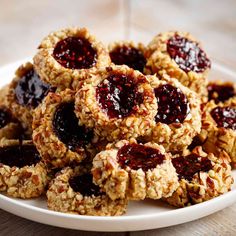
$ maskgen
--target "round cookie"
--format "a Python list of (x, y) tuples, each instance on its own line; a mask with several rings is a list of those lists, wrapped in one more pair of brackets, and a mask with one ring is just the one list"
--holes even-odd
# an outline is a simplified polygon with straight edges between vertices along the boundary
[(17, 69), (15, 73), (15, 77), (10, 84), (6, 93), (6, 97), (5, 106), (9, 109), (13, 116), (13, 117), (17, 117), (26, 133), (26, 134), (31, 135), (32, 133), (32, 115), (33, 111), (42, 101), (49, 91), (55, 90), (49, 85), (43, 82), (34, 69), (33, 65), (29, 62), (23, 65), (22, 65)]
[(59, 168), (74, 163), (79, 163), (83, 160), (90, 160), (95, 153), (95, 149), (91, 143), (97, 141), (92, 130), (83, 125), (78, 125), (79, 121), (74, 112), (75, 92), (69, 89), (66, 89), (59, 93), (49, 93), (44, 100), (35, 110), (33, 118), (33, 141), (46, 164), (55, 168)]
[(217, 155), (223, 150), (230, 156), (233, 166), (235, 166), (236, 160), (236, 144), (235, 146), (236, 140), (236, 97), (234, 97), (223, 103), (221, 102), (217, 104), (212, 100), (205, 105), (202, 117), (202, 129), (199, 138), (204, 142), (203, 146), (206, 151), (215, 153)]
[(189, 205), (198, 203), (209, 200), (220, 195), (230, 191), (233, 182), (233, 178), (231, 175), (231, 167), (229, 163), (230, 160), (228, 155), (223, 151), (217, 156), (211, 153), (205, 153), (202, 149), (202, 147), (198, 146), (191, 152), (187, 151), (182, 155), (177, 155), (171, 160), (174, 166), (179, 177), (179, 186), (170, 198), (163, 199), (173, 206), (182, 207)]
[(167, 74), (171, 77), (178, 79), (182, 84), (191, 89), (201, 96), (204, 102), (206, 100), (207, 92), (206, 85), (207, 87), (207, 78), (208, 72), (211, 66), (211, 63), (206, 54), (201, 47), (200, 43), (192, 37), (189, 33), (184, 32), (172, 31), (167, 32), (159, 34), (151, 41), (147, 47), (146, 55), (147, 61), (145, 73), (150, 74), (154, 74), (156, 73), (161, 76), (164, 74)]
[(23, 141), (23, 144), (17, 140), (11, 140), (1, 139), (0, 144), (0, 191), (4, 192), (8, 195), (13, 197), (26, 199), (30, 198), (34, 198), (39, 196), (45, 192), (45, 189), (48, 183), (46, 167), (41, 160), (40, 156), (35, 147), (31, 141)]
[(37, 73), (48, 83), (60, 89), (72, 88), (72, 82), (76, 88), (80, 83), (89, 74), (95, 71), (99, 68), (110, 65), (110, 58), (106, 48), (96, 38), (90, 34), (86, 28), (67, 28), (52, 33), (42, 40), (37, 53), (34, 57), (34, 63)]
[(99, 187), (93, 184), (92, 179), (92, 174), (81, 171), (79, 167), (77, 170), (66, 167), (61, 172), (57, 174), (55, 179), (50, 183), (50, 186), (47, 192), (47, 197), (48, 207), (53, 210), (62, 212), (78, 214), (82, 215), (105, 216), (115, 216), (124, 214), (126, 211), (127, 203), (127, 199), (118, 199), (114, 201), (109, 198)]
[(228, 81), (223, 81), (217, 80), (215, 81), (209, 81), (207, 88), (208, 90), (208, 101), (213, 100), (217, 104), (220, 102), (224, 102), (228, 100), (236, 95), (236, 84), (232, 82)]
[(163, 197), (171, 196), (178, 186), (178, 178), (174, 167), (171, 162), (171, 155), (165, 152), (163, 147), (154, 143), (138, 144), (133, 140), (127, 141), (124, 140), (108, 145), (105, 150), (97, 154), (93, 160), (93, 166), (92, 171), (94, 183), (100, 186), (108, 195), (113, 200), (121, 198), (123, 199), (127, 198), (133, 200), (142, 200), (146, 198), (159, 199)]
[(145, 76), (138, 71), (123, 65), (124, 66), (112, 66), (100, 70), (89, 79), (86, 80), (81, 89), (80, 88), (76, 94), (75, 103), (76, 114), (81, 123), (93, 128), (97, 135), (107, 138), (110, 142), (119, 139), (135, 138), (141, 135), (146, 135), (151, 132), (151, 127), (156, 111), (156, 100), (152, 89)]
[(201, 120), (200, 101), (197, 95), (192, 91), (183, 85), (178, 81), (165, 75), (160, 80), (155, 76), (149, 76), (148, 79), (154, 91), (157, 101), (157, 110), (156, 115), (154, 119), (155, 122), (152, 128), (151, 136), (147, 137), (146, 136), (146, 140), (151, 140), (160, 144), (164, 146), (167, 151), (176, 152), (182, 151), (185, 148), (192, 142), (193, 137), (200, 133), (201, 127)]
[(108, 47), (109, 53), (112, 62), (116, 65), (125, 65), (129, 66), (129, 67), (139, 71), (142, 73), (144, 72), (144, 68), (146, 63), (146, 59), (144, 55), (145, 51), (145, 47), (142, 43), (138, 43), (137, 46), (134, 42), (130, 41), (119, 41), (111, 43)]

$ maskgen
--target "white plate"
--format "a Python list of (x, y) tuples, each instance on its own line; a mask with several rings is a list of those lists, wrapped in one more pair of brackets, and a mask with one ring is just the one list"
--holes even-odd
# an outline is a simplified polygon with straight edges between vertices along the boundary
[[(26, 200), (14, 199), (1, 194), (0, 195), (0, 207), (5, 210), (19, 216), (42, 223), (67, 228), (94, 231), (133, 231), (151, 229), (165, 227), (191, 221), (208, 215), (227, 207), (236, 202), (236, 184), (232, 187), (232, 191), (228, 193), (203, 203), (181, 209), (176, 209), (162, 202), (149, 200), (135, 202), (131, 202), (129, 205), (127, 215), (116, 217), (107, 217), (85, 216), (76, 215), (54, 212), (47, 209), (45, 199)], [(211, 73), (211, 78), (236, 81), (236, 73), (220, 65), (214, 64)], [(2, 86), (10, 81), (17, 66), (21, 64), (21, 61), (0, 68), (0, 86)], [(236, 169), (233, 173), (235, 180), (236, 178)]]

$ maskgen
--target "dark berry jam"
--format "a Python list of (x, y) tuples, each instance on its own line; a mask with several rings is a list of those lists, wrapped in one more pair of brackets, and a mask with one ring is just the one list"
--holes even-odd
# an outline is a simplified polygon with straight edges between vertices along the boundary
[(69, 181), (69, 183), (72, 189), (76, 192), (78, 192), (84, 196), (90, 196), (95, 195), (93, 196), (98, 196), (103, 194), (98, 186), (93, 183), (93, 178), (91, 174), (84, 174), (84, 175), (72, 177)]
[(20, 105), (32, 108), (34, 108), (38, 106), (46, 95), (47, 95), (49, 91), (55, 90), (51, 88), (51, 86), (43, 82), (36, 73), (34, 69), (30, 69), (32, 70), (27, 71), (25, 75), (21, 77), (15, 89), (15, 93), (16, 97), (17, 100)]
[(154, 89), (155, 95), (157, 99), (158, 109), (155, 119), (156, 122), (159, 122), (167, 124), (176, 123), (182, 123), (185, 119), (190, 111), (189, 106), (188, 100), (184, 94), (180, 89), (168, 84), (164, 85), (162, 85), (157, 88)]
[(53, 56), (63, 67), (71, 69), (87, 69), (92, 67), (95, 66), (97, 59), (97, 53), (95, 49), (94, 49), (89, 41), (83, 38), (77, 37), (68, 37), (63, 40), (59, 41), (56, 45), (53, 52)]
[(207, 88), (208, 90), (208, 100), (214, 100), (215, 102), (216, 103), (223, 102), (234, 96), (235, 96), (235, 94), (234, 87), (231, 85), (225, 85), (209, 84)]
[(166, 157), (162, 154), (156, 149), (142, 145), (138, 144), (132, 144), (130, 145), (125, 145), (119, 150), (117, 155), (119, 164), (123, 168), (127, 167), (127, 166), (134, 170), (142, 169), (144, 171), (155, 168), (158, 165), (162, 164)]
[(236, 108), (230, 107), (216, 107), (211, 111), (211, 115), (217, 124), (218, 127), (222, 127), (231, 129), (236, 130)]
[(195, 174), (200, 172), (200, 171), (204, 172), (208, 172), (212, 167), (211, 161), (206, 157), (202, 157), (195, 154), (191, 154), (183, 158), (182, 156), (175, 158), (172, 159), (172, 162), (175, 168), (178, 175), (179, 179), (185, 179), (191, 181), (193, 177)]
[(125, 46), (117, 46), (114, 50), (110, 52), (110, 57), (113, 63), (117, 65), (126, 65), (136, 70), (138, 70), (141, 72), (143, 72), (144, 67), (146, 63), (146, 60), (142, 52), (139, 50), (135, 48), (127, 46), (123, 45)]
[(70, 102), (72, 103), (63, 103), (59, 105), (54, 115), (53, 122), (54, 131), (59, 139), (61, 141), (65, 144), (66, 144), (69, 149), (73, 151), (78, 151), (92, 140), (93, 136), (93, 131), (89, 130), (84, 126), (79, 126), (78, 124), (78, 120), (74, 112), (74, 102)]
[(117, 74), (112, 74), (104, 81), (97, 86), (96, 93), (96, 98), (99, 104), (103, 111), (107, 114), (109, 118), (123, 118), (135, 113), (139, 106), (143, 101), (143, 94), (138, 92), (138, 84), (134, 80), (132, 76), (123, 74), (115, 73)]
[(12, 146), (2, 147), (0, 149), (0, 163), (11, 167), (15, 166), (21, 168), (28, 165), (29, 166), (37, 164), (41, 159), (39, 154), (35, 146), (31, 145), (16, 145)]
[(7, 125), (7, 124), (11, 122), (12, 118), (9, 112), (4, 109), (0, 108), (0, 129)]
[(174, 36), (170, 38), (167, 42), (167, 50), (171, 58), (178, 64), (180, 68), (186, 72), (193, 71), (199, 73), (197, 72), (202, 72), (211, 67), (211, 63), (206, 54), (199, 46), (198, 44), (176, 34)]
[(195, 147), (200, 146), (202, 146), (203, 142), (204, 141), (200, 140), (201, 139), (197, 136), (195, 136), (192, 141), (192, 142), (188, 147), (188, 148), (191, 152)]

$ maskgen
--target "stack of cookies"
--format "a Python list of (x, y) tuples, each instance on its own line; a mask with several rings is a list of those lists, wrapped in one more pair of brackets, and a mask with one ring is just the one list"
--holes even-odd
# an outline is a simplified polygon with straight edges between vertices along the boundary
[(112, 43), (106, 47), (84, 28), (67, 28), (49, 34), (40, 44), (32, 62), (27, 62), (16, 70), (14, 79), (0, 91), (0, 190), (10, 196), (24, 199), (33, 198), (46, 194), (49, 208), (56, 211), (85, 215), (108, 216), (121, 215), (125, 213), (129, 201), (140, 201), (146, 199), (162, 200), (176, 207), (182, 207), (208, 200), (230, 191), (233, 181), (231, 170), (236, 164), (236, 88), (233, 82), (208, 81), (208, 75), (211, 67), (211, 63), (201, 44), (188, 33), (175, 31), (158, 34), (147, 46), (125, 41)]

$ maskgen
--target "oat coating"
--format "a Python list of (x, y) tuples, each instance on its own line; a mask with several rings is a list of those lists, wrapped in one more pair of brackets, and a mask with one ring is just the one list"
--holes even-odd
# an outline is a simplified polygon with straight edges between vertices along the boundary
[(114, 201), (109, 198), (106, 194), (98, 194), (86, 195), (73, 189), (70, 184), (70, 179), (75, 176), (79, 176), (84, 173), (79, 170), (74, 170), (69, 167), (65, 167), (61, 172), (57, 174), (56, 178), (50, 183), (50, 186), (47, 192), (47, 197), (48, 207), (53, 210), (63, 212), (83, 215), (104, 216), (116, 216), (124, 214), (126, 212), (127, 200), (125, 199), (118, 199)]
[(154, 37), (147, 47), (146, 54), (147, 62), (146, 66), (145, 73), (149, 74), (153, 74), (157, 73), (158, 75), (163, 76), (163, 74), (167, 74), (171, 77), (178, 79), (183, 85), (189, 88), (194, 91), (201, 96), (202, 100), (206, 102), (207, 92), (207, 76), (209, 71), (209, 67), (202, 72), (196, 72), (191, 70), (187, 72), (180, 68), (178, 64), (171, 58), (167, 50), (167, 43), (170, 38), (176, 35), (187, 39), (197, 44), (201, 48), (201, 44), (188, 33), (176, 31), (170, 31), (165, 33), (161, 33)]
[(165, 75), (160, 80), (155, 76), (149, 76), (148, 79), (153, 89), (157, 88), (162, 85), (167, 85), (165, 84), (171, 85), (181, 90), (186, 97), (188, 101), (189, 107), (189, 112), (186, 117), (182, 123), (175, 123), (167, 124), (160, 122), (156, 122), (152, 128), (152, 133), (150, 137), (147, 137), (147, 141), (153, 141), (164, 146), (167, 151), (176, 152), (181, 151), (189, 145), (192, 141), (193, 137), (200, 133), (201, 127), (201, 120), (200, 103), (199, 99), (193, 91), (184, 86), (178, 81)]
[[(60, 89), (71, 88), (72, 82), (76, 84), (75, 86), (78, 87), (80, 83), (89, 74), (95, 71), (99, 68), (110, 65), (110, 58), (107, 50), (103, 44), (97, 40), (94, 36), (90, 34), (86, 28), (67, 28), (52, 33), (45, 37), (38, 48), (39, 49), (37, 53), (34, 57), (34, 65), (38, 74), (48, 83)], [(83, 39), (89, 42), (97, 54), (96, 63), (93, 67), (85, 69), (73, 69), (67, 68), (63, 66), (53, 57), (53, 53), (54, 49), (59, 42), (70, 37), (78, 37)]]
[[(212, 153), (207, 153), (202, 150), (202, 147), (198, 146), (192, 152), (192, 154), (195, 154), (201, 157), (204, 157), (210, 160), (212, 167), (209, 171), (202, 171), (195, 173), (191, 180), (183, 178), (180, 178), (179, 183), (180, 184), (176, 191), (175, 191), (171, 197), (163, 199), (173, 206), (182, 207), (206, 201), (230, 191), (232, 183), (233, 183), (233, 179), (231, 175), (231, 167), (229, 163), (230, 159), (228, 155), (223, 150), (217, 157)], [(185, 156), (189, 155), (190, 151), (186, 151), (184, 155)], [(178, 157), (179, 155), (174, 156)]]
[(108, 145), (105, 150), (97, 154), (93, 161), (93, 166), (92, 171), (93, 175), (94, 183), (100, 186), (109, 196), (113, 200), (121, 198), (127, 198), (133, 200), (142, 200), (146, 198), (159, 199), (163, 197), (171, 196), (178, 186), (178, 180), (176, 172), (171, 162), (171, 158), (170, 154), (166, 153), (163, 147), (154, 143), (148, 143), (143, 146), (149, 147), (155, 149), (165, 157), (164, 161), (160, 165), (156, 165), (154, 168), (150, 169), (144, 171), (142, 168), (137, 169), (132, 169), (128, 166), (123, 168), (120, 164), (118, 160), (118, 151), (124, 146), (130, 144), (136, 144), (136, 140), (127, 141), (123, 140), (116, 143)]
[[(104, 137), (110, 141), (114, 141), (118, 139), (124, 139), (135, 138), (142, 135), (146, 135), (150, 133), (157, 106), (155, 97), (152, 88), (144, 75), (137, 71), (123, 65), (124, 66), (113, 66), (100, 70), (85, 82), (81, 89), (80, 88), (76, 94), (75, 103), (76, 116), (80, 119), (81, 124), (85, 124), (89, 127), (93, 128), (97, 135)], [(137, 91), (140, 95), (139, 98), (143, 96), (143, 101), (140, 103), (132, 107), (133, 113), (121, 118), (117, 117), (110, 118), (107, 114), (101, 107), (96, 97), (96, 90), (101, 83), (105, 84), (109, 84), (108, 77), (117, 75), (132, 78), (133, 83), (137, 86)], [(111, 93), (108, 97), (113, 95)]]
[[(26, 199), (38, 197), (45, 192), (45, 189), (48, 182), (46, 168), (43, 162), (39, 161), (36, 165), (28, 165), (23, 167), (11, 166), (0, 163), (0, 192), (6, 192), (6, 194), (13, 197)], [(19, 140), (13, 140), (1, 139), (0, 144), (0, 149), (17, 145), (19, 145)], [(23, 141), (22, 146), (32, 145), (32, 141)], [(8, 159), (14, 158), (14, 156), (9, 156)]]

